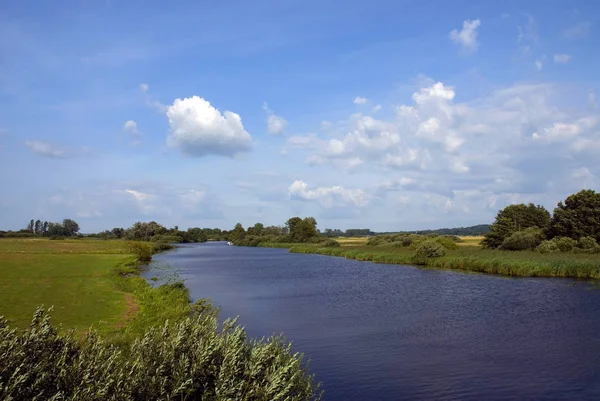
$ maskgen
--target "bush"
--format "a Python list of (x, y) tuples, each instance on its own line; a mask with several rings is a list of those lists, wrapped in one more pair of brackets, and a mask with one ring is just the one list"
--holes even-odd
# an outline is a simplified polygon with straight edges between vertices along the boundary
[(500, 249), (505, 250), (515, 251), (524, 250), (533, 250), (541, 243), (543, 239), (543, 235), (542, 230), (536, 227), (530, 227), (524, 230), (515, 232), (506, 238), (504, 240), (500, 248)]
[(550, 240), (544, 240), (534, 249), (537, 251), (541, 253), (548, 253), (559, 252), (560, 250), (556, 243), (554, 241)]
[(67, 239), (63, 236), (60, 236), (54, 235), (49, 238), (51, 240), (64, 240)]
[(446, 249), (451, 250), (455, 250), (459, 248), (455, 241), (454, 241), (450, 238), (442, 236), (439, 236), (432, 239), (437, 242), (441, 245)]
[(183, 243), (184, 241), (182, 237), (181, 236), (173, 235), (156, 235), (151, 238), (150, 237), (150, 241), (156, 242), (160, 241), (162, 242), (166, 242)]
[(332, 239), (328, 239), (322, 243), (322, 247), (340, 247), (340, 245), (338, 241)]
[(160, 241), (153, 244), (154, 253), (155, 253), (172, 249), (175, 247), (170, 243)]
[(567, 237), (556, 237), (551, 240), (554, 242), (561, 252), (569, 252), (573, 250), (577, 245), (577, 241), (571, 238)]
[(599, 246), (595, 238), (588, 236), (587, 237), (583, 237), (579, 239), (578, 243), (578, 247), (583, 250), (590, 250), (595, 248)]
[(433, 258), (445, 256), (445, 250), (444, 246), (439, 243), (438, 241), (434, 240), (427, 240), (422, 242), (421, 242), (417, 248), (416, 253), (416, 257)]
[(302, 355), (292, 352), (291, 345), (278, 336), (264, 340), (249, 340), (244, 330), (233, 320), (225, 320), (221, 329), (214, 309), (198, 304), (189, 317), (178, 323), (166, 323), (161, 327), (151, 328), (124, 350), (111, 345), (93, 332), (78, 340), (71, 332), (63, 333), (51, 325), (49, 316), (43, 309), (37, 309), (30, 327), (23, 331), (10, 328), (4, 319), (0, 318), (0, 400), (25, 400), (30, 399), (49, 400), (176, 400), (183, 399), (260, 401), (275, 400), (320, 400), (319, 389), (302, 360)]
[(128, 251), (136, 256), (138, 261), (146, 263), (151, 261), (154, 248), (152, 244), (136, 241), (127, 241), (127, 247)]

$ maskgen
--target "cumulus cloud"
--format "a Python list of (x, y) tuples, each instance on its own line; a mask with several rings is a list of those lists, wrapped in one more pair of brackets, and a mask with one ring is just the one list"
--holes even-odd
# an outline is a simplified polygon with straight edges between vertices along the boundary
[(277, 135), (283, 134), (288, 123), (283, 117), (277, 115), (271, 110), (266, 102), (263, 105), (263, 109), (267, 114), (267, 129), (270, 134)]
[(177, 99), (167, 109), (166, 114), (169, 120), (170, 132), (167, 141), (167, 145), (178, 149), (184, 154), (191, 156), (200, 157), (208, 155), (218, 155), (232, 157), (236, 154), (249, 151), (252, 144), (252, 138), (244, 128), (239, 114), (229, 111), (221, 112), (215, 108), (206, 100), (197, 96), (191, 98)]
[(569, 54), (554, 54), (554, 63), (559, 64), (565, 64), (570, 61), (571, 57)]
[(145, 83), (141, 83), (139, 86), (140, 90), (144, 93), (147, 93), (149, 90), (149, 85)]
[(462, 50), (466, 52), (472, 52), (476, 51), (479, 46), (479, 43), (477, 39), (477, 28), (481, 25), (481, 21), (478, 19), (474, 20), (465, 20), (463, 23), (462, 30), (455, 29), (450, 32), (449, 36), (453, 43), (461, 46)]
[(366, 103), (367, 101), (367, 99), (363, 97), (358, 96), (354, 98), (353, 103), (357, 105), (361, 105)]
[[(434, 193), (453, 200), (457, 192), (478, 188), (480, 195), (471, 195), (449, 208), (454, 213), (475, 209), (478, 203), (492, 209), (514, 200), (535, 199), (554, 193), (561, 193), (554, 198), (559, 200), (566, 188), (573, 187), (570, 171), (584, 167), (600, 177), (600, 168), (597, 163), (597, 153), (600, 149), (600, 129), (597, 116), (593, 108), (564, 108), (562, 104), (567, 96), (575, 103), (585, 102), (591, 92), (583, 89), (577, 94), (569, 87), (545, 84), (518, 84), (489, 92), (486, 96), (466, 102), (456, 102), (456, 88), (437, 81), (422, 87), (414, 92), (411, 103), (396, 106), (396, 117), (391, 119), (379, 119), (358, 113), (335, 124), (324, 134), (297, 135), (288, 139), (287, 146), (297, 152), (307, 152), (309, 164), (330, 165), (340, 169), (356, 172), (358, 177), (370, 174), (400, 175), (407, 178), (391, 186), (397, 191), (410, 191), (422, 194)], [(326, 192), (300, 184), (295, 185), (296, 196), (313, 197)], [(427, 200), (411, 197), (411, 207)], [(383, 187), (365, 192), (379, 194)]]
[(63, 159), (77, 156), (86, 152), (88, 150), (84, 148), (79, 149), (67, 148), (56, 144), (52, 144), (48, 142), (39, 140), (25, 141), (25, 146), (29, 148), (33, 152), (39, 155), (46, 157), (52, 158)]
[(359, 208), (367, 206), (370, 202), (371, 198), (367, 193), (360, 189), (349, 189), (342, 186), (322, 187), (311, 188), (303, 181), (299, 180), (295, 180), (288, 189), (288, 193), (291, 199), (311, 202), (315, 202), (325, 208), (330, 208), (338, 206), (351, 206)]

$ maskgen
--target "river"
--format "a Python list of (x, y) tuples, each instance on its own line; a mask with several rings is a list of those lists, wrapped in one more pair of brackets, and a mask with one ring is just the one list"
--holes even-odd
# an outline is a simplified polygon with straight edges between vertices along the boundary
[[(323, 385), (325, 400), (506, 400), (510, 399), (563, 400), (600, 399), (600, 288), (597, 284), (566, 279), (516, 278), (371, 263), (319, 255), (293, 254), (284, 249), (251, 248), (228, 246), (224, 243), (181, 245), (173, 251), (155, 255), (155, 266), (170, 265), (185, 282), (193, 299), (209, 297), (221, 308), (221, 317), (238, 316), (250, 336), (260, 337), (281, 333), (294, 342), (294, 348), (310, 358), (310, 370)], [(147, 278), (159, 274), (162, 269), (151, 269), (146, 274)]]

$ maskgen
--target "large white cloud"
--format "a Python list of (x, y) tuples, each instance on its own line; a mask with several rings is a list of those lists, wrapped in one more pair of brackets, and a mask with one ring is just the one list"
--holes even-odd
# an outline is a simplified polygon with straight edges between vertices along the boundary
[(207, 101), (197, 96), (189, 98), (176, 99), (172, 105), (168, 106), (166, 114), (170, 125), (170, 133), (167, 139), (167, 144), (172, 147), (178, 148), (182, 153), (192, 156), (220, 155), (225, 156), (233, 156), (239, 153), (249, 151), (252, 144), (252, 137), (245, 130), (239, 115), (230, 111), (226, 111), (222, 114)]
[(330, 208), (340, 206), (364, 207), (368, 205), (372, 197), (362, 190), (345, 188), (342, 186), (322, 187), (310, 188), (304, 181), (296, 180), (288, 187), (288, 192), (291, 199), (296, 200), (309, 201), (316, 202), (324, 208)]
[(453, 43), (460, 45), (462, 49), (466, 52), (473, 52), (477, 50), (479, 43), (477, 40), (477, 28), (481, 25), (481, 21), (478, 19), (474, 20), (465, 20), (463, 23), (462, 30), (455, 29), (450, 32), (449, 36)]

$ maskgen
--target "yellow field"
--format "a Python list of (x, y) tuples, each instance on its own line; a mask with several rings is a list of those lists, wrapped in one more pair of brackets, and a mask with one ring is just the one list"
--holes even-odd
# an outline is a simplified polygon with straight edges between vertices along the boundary
[(359, 246), (364, 245), (368, 242), (368, 237), (339, 237), (334, 239), (339, 242), (341, 246)]
[(480, 243), (482, 239), (483, 241), (484, 236), (460, 236), (461, 240), (463, 240), (464, 241), (457, 244), (460, 246), (480, 246)]

